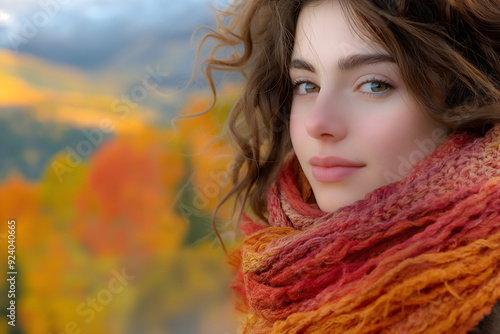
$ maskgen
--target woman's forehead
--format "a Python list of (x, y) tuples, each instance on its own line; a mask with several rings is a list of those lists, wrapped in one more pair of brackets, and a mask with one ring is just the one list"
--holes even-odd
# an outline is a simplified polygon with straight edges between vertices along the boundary
[(347, 20), (338, 1), (324, 1), (305, 6), (301, 11), (297, 23), (293, 53), (294, 57), (311, 55), (320, 56), (318, 52), (335, 54), (339, 52), (344, 56), (354, 53), (364, 52), (377, 53), (387, 53), (381, 46), (368, 37), (361, 35), (352, 29)]

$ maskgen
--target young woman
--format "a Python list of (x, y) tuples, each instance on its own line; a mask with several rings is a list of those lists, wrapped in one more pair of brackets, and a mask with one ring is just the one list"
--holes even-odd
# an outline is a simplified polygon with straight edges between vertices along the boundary
[[(245, 87), (228, 120), (228, 131), (238, 151), (232, 172), (234, 184), (226, 199), (234, 195), (245, 214), (241, 218), (245, 237), (241, 248), (230, 257), (239, 272), (233, 288), (242, 296), (239, 307), (246, 315), (241, 328), (244, 333), (500, 333), (500, 115), (499, 94), (500, 6), (497, 0), (468, 1), (464, 0), (389, 1), (369, 0), (240, 0), (220, 15), (218, 28), (205, 36), (218, 42), (204, 66), (215, 95), (212, 74), (214, 70), (241, 72), (245, 78)], [(228, 47), (234, 50), (227, 58), (217, 57), (217, 50)]]

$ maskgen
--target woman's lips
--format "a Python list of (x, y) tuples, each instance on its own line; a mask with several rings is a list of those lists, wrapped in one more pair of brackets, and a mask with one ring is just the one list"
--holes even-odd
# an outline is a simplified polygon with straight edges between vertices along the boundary
[(319, 182), (336, 182), (341, 180), (349, 176), (359, 170), (365, 166), (364, 164), (352, 161), (342, 158), (334, 156), (330, 156), (324, 157), (314, 156), (309, 161), (312, 167), (312, 173), (314, 178)]
[(349, 176), (357, 171), (363, 167), (348, 167), (342, 166), (328, 167), (312, 166), (312, 174), (315, 179), (319, 182), (336, 182), (341, 180)]

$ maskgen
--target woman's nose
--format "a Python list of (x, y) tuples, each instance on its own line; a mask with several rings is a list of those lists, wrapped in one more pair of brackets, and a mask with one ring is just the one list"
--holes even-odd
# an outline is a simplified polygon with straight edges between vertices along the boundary
[(310, 112), (305, 122), (305, 126), (306, 130), (311, 137), (318, 139), (331, 139), (337, 141), (343, 139), (347, 134), (347, 113), (346, 106), (342, 103), (341, 99), (327, 94), (323, 91), (320, 91)]

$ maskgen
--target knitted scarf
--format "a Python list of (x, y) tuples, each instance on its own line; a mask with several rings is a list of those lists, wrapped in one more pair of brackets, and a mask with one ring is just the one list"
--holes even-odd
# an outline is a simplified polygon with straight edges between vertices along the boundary
[(466, 333), (490, 312), (500, 295), (500, 124), (482, 134), (455, 130), (436, 150), (413, 166), (403, 179), (379, 188), (366, 195), (364, 199), (328, 214), (305, 202), (298, 174), (299, 165), (293, 152), (285, 161), (278, 177), (268, 193), (269, 225), (244, 217), (242, 227), (246, 235), (241, 247), (229, 259), (239, 272), (233, 286), (240, 297), (239, 309), (247, 314), (241, 328), (244, 333)]

